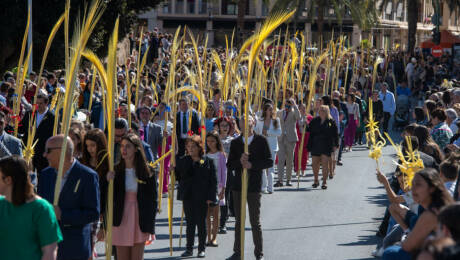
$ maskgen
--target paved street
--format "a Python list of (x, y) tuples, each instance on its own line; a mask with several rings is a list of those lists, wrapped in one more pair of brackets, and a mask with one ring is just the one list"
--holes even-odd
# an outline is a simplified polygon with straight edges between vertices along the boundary
[[(386, 201), (384, 189), (380, 187), (375, 177), (375, 162), (367, 156), (368, 150), (363, 147), (356, 147), (352, 153), (344, 153), (343, 166), (337, 168), (336, 177), (328, 183), (328, 190), (311, 189), (313, 179), (310, 167), (307, 177), (301, 178), (300, 191), (295, 187), (277, 189), (273, 195), (263, 195), (262, 206), (262, 222), (265, 259), (312, 259), (374, 259), (370, 254), (378, 241), (374, 236), (385, 208)], [(182, 247), (179, 247), (179, 228), (181, 209), (181, 202), (175, 202), (174, 213), (174, 249), (173, 256), (169, 256), (169, 241), (166, 206), (166, 201), (163, 201), (163, 212), (158, 216), (156, 225), (157, 239), (154, 243), (146, 247), (145, 259), (178, 259), (185, 248), (185, 226), (183, 232)], [(224, 259), (232, 254), (234, 221), (231, 217), (229, 234), (218, 236), (219, 248), (206, 248), (207, 259), (217, 260)], [(383, 173), (389, 173), (393, 168), (391, 155), (394, 151), (390, 145), (383, 149)], [(254, 259), (252, 239), (249, 222), (247, 219), (245, 259)]]

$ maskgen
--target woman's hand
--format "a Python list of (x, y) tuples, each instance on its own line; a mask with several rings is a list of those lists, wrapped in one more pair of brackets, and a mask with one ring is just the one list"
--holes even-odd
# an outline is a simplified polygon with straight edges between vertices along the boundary
[(378, 170), (377, 171), (377, 180), (382, 184), (384, 184), (387, 180), (385, 176)]
[(108, 182), (109, 182), (114, 179), (115, 175), (115, 172), (114, 171), (110, 171), (108, 172), (106, 177)]

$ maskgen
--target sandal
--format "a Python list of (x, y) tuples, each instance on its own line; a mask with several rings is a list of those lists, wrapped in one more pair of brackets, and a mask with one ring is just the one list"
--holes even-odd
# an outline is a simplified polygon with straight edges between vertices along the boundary
[(334, 175), (335, 174), (331, 174), (330, 176), (329, 174), (329, 179), (333, 179)]
[(327, 184), (322, 184), (321, 188), (324, 190), (327, 189)]
[(319, 182), (314, 182), (312, 185), (313, 188), (317, 188), (319, 186)]

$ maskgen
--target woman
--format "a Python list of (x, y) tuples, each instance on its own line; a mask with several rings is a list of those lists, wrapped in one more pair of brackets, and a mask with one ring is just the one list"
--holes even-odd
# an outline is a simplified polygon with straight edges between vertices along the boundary
[(227, 165), (226, 167), (227, 160), (219, 137), (216, 132), (211, 132), (206, 135), (206, 149), (207, 153), (206, 156), (212, 160), (214, 164), (216, 170), (218, 182), (218, 203), (209, 205), (207, 216), (207, 229), (208, 241), (207, 246), (217, 247), (218, 245), (216, 241), (219, 224), (219, 206), (225, 206), (225, 193), (227, 177)]
[[(276, 158), (276, 154), (278, 150), (278, 138), (281, 134), (281, 128), (279, 118), (276, 117), (276, 113), (273, 112), (273, 107), (271, 103), (268, 103), (264, 105), (262, 112), (261, 120), (257, 120), (254, 132), (258, 134), (266, 137), (272, 154), (272, 159)], [(262, 177), (262, 192), (266, 194), (272, 194), (274, 190), (273, 187), (273, 178), (274, 170), (273, 166), (266, 170)]]
[(344, 143), (345, 151), (351, 151), (351, 147), (352, 147), (356, 132), (357, 127), (359, 120), (359, 109), (358, 105), (355, 101), (355, 97), (353, 94), (349, 94), (348, 96), (347, 94), (347, 102), (346, 104), (348, 112), (348, 124), (345, 130), (344, 135)]
[(81, 159), (82, 155), (82, 152), (84, 144), (83, 140), (84, 138), (84, 132), (78, 128), (76, 127), (74, 127), (69, 129), (69, 135), (72, 140), (74, 144), (75, 149), (74, 150), (74, 157), (78, 159)]
[(445, 110), (441, 109), (435, 109), (431, 114), (431, 122), (433, 126), (433, 127), (430, 134), (435, 142), (439, 145), (440, 149), (443, 150), (447, 144), (449, 144), (450, 139), (453, 135), (452, 131), (446, 123), (447, 116)]
[(327, 180), (329, 172), (328, 165), (329, 159), (331, 155), (338, 147), (338, 138), (337, 127), (329, 112), (329, 106), (321, 105), (319, 112), (319, 116), (315, 117), (310, 123), (307, 128), (307, 130), (310, 134), (308, 145), (308, 150), (311, 151), (312, 159), (312, 164), (314, 179), (313, 188), (319, 187), (319, 182), (318, 177), (320, 165), (322, 165), (323, 181), (321, 188), (323, 189), (327, 189)]
[[(81, 162), (85, 165), (91, 168), (97, 172), (99, 177), (100, 197), (100, 204), (101, 214), (100, 219), (102, 223), (104, 217), (106, 208), (107, 182), (107, 175), (109, 168), (107, 156), (107, 141), (104, 132), (100, 129), (96, 128), (87, 132), (84, 139), (83, 143), (84, 143)], [(95, 242), (103, 240), (105, 232), (104, 231), (104, 227), (100, 228), (96, 238), (95, 236), (97, 231), (98, 226), (98, 222), (95, 222), (92, 226), (91, 233), (92, 231), (92, 248), (94, 249)]]
[(122, 260), (139, 260), (143, 259), (145, 242), (149, 239), (150, 235), (155, 235), (155, 219), (157, 208), (157, 189), (155, 172), (148, 167), (141, 141), (137, 135), (130, 133), (122, 138), (120, 152), (121, 150), (121, 161), (115, 167), (115, 173), (109, 174), (109, 179), (113, 178), (114, 174), (113, 230), (112, 239), (117, 251), (117, 259)]
[(213, 131), (214, 129), (214, 122), (216, 118), (217, 114), (217, 113), (214, 106), (212, 102), (209, 102), (207, 105), (205, 113), (205, 123), (206, 131), (209, 132)]
[(417, 123), (419, 125), (426, 125), (427, 123), (427, 119), (425, 115), (425, 112), (422, 107), (415, 107), (413, 113), (413, 118), (415, 119), (415, 123)]
[[(222, 142), (223, 150), (227, 156), (230, 151), (230, 146), (231, 142), (236, 136), (232, 122), (228, 117), (221, 117), (215, 121), (215, 125), (218, 130), (220, 140), (221, 144)], [(225, 194), (224, 198), (225, 200), (225, 204), (220, 206), (220, 221), (219, 234), (226, 234), (227, 232), (226, 223), (228, 219), (229, 211), (233, 212), (232, 202), (231, 197), (231, 192), (232, 174), (228, 172), (227, 168), (227, 176)]]
[(360, 107), (362, 108), (363, 114), (360, 114), (359, 117), (358, 123), (355, 136), (355, 143), (362, 145), (362, 142), (364, 134), (366, 130), (366, 126), (365, 128), (366, 123), (364, 119), (365, 115), (366, 117), (365, 111), (367, 111), (367, 104), (365, 100), (361, 98), (361, 94), (360, 92), (356, 92), (356, 98), (359, 98), (361, 101), (359, 105), (357, 102), (358, 106), (358, 112), (360, 111), (359, 108)]
[(0, 245), (1, 259), (55, 260), (57, 253), (57, 244), (63, 240), (63, 239), (54, 211), (53, 206), (39, 196), (35, 195), (33, 185), (31, 184), (26, 163), (24, 159), (16, 156), (7, 157), (0, 160), (0, 196), (0, 228), (1, 232), (0, 239)]
[(435, 159), (436, 163), (439, 164), (444, 160), (444, 155), (441, 151), (439, 147), (434, 141), (431, 136), (429, 130), (426, 126), (420, 125), (418, 125), (414, 130), (414, 134), (417, 138), (419, 142), (419, 150), (431, 156)]
[(438, 226), (437, 216), (442, 207), (453, 203), (453, 199), (446, 189), (437, 171), (432, 168), (426, 168), (416, 173), (412, 182), (412, 194), (414, 201), (420, 205), (424, 210), (420, 215), (408, 214), (408, 209), (406, 208), (395, 206), (390, 207), (390, 211), (395, 219), (401, 226), (405, 230), (409, 229), (411, 230), (407, 237), (400, 245), (388, 247), (384, 252), (382, 259), (387, 260), (396, 259), (400, 260), (411, 259), (411, 254), (416, 252), (421, 249), (427, 237), (435, 232)]
[[(341, 133), (340, 132), (340, 114), (338, 109), (331, 100), (329, 96), (324, 96), (320, 99), (322, 100), (322, 104), (328, 106), (330, 110), (331, 116), (334, 120), (336, 124), (337, 128), (337, 134)], [(337, 151), (333, 151), (330, 158), (329, 159), (329, 163), (328, 167), (329, 171), (329, 178), (331, 179), (333, 178), (335, 174), (336, 158), (337, 158), (336, 153), (338, 154), (338, 149)]]
[(187, 239), (186, 250), (181, 257), (189, 257), (193, 255), (193, 251), (195, 232), (196, 227), (198, 227), (198, 257), (202, 258), (205, 257), (206, 223), (206, 217), (208, 205), (217, 202), (217, 176), (214, 164), (210, 158), (204, 157), (204, 150), (201, 138), (196, 135), (187, 138), (185, 142), (187, 154), (178, 160), (175, 171), (179, 182), (178, 195), (178, 200), (182, 200), (187, 225), (186, 230), (186, 235)]

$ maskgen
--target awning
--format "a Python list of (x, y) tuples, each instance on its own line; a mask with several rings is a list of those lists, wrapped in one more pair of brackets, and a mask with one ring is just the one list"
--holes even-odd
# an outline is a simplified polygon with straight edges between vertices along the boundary
[[(443, 48), (452, 48), (453, 44), (458, 43), (460, 43), (460, 38), (458, 37), (457, 37), (450, 32), (446, 30), (442, 30), (444, 31), (441, 31), (441, 37), (440, 46)], [(433, 44), (432, 38), (421, 43), (421, 48), (431, 48), (437, 45), (434, 42)]]

